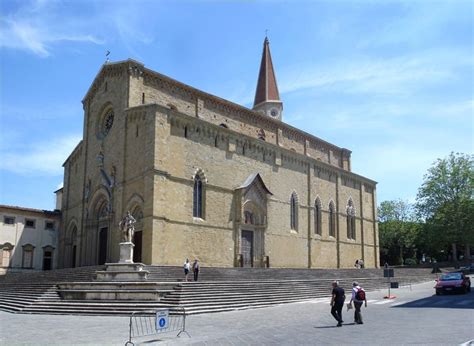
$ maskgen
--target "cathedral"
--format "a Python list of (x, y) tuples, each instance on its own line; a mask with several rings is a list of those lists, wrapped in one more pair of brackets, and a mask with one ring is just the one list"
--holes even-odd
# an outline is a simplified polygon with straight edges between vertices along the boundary
[(268, 41), (265, 37), (253, 108), (250, 109), (204, 92), (146, 68), (141, 62), (130, 60), (104, 63), (83, 99), (84, 118), (83, 138), (64, 163), (64, 182), (61, 211), (62, 215), (58, 248), (58, 267), (85, 266), (117, 262), (119, 258), (120, 233), (118, 225), (128, 210), (136, 220), (134, 238), (134, 262), (157, 265), (182, 265), (185, 259), (199, 259), (203, 266), (237, 267), (352, 268), (356, 259), (363, 259), (366, 267), (379, 267), (379, 246), (376, 216), (376, 182), (351, 172), (351, 152), (287, 124), (283, 120), (283, 103), (280, 97)]

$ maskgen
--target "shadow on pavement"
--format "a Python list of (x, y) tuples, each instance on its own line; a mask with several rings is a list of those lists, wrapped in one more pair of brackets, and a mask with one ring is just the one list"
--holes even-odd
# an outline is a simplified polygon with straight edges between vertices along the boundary
[[(334, 328), (338, 328), (337, 326), (333, 325), (329, 326), (316, 326), (313, 328), (320, 329)], [(346, 326), (355, 325), (355, 323), (343, 323), (343, 326)]]
[(408, 302), (404, 304), (392, 306), (391, 308), (439, 308), (462, 309), (474, 309), (474, 293), (472, 290), (470, 293), (464, 294), (449, 294), (437, 296), (435, 295), (428, 297)]

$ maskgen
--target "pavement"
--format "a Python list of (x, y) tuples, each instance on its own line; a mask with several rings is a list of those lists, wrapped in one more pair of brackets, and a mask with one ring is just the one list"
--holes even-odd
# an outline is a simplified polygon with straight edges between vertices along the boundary
[[(390, 300), (382, 298), (387, 294), (387, 290), (367, 292), (368, 307), (362, 309), (364, 325), (353, 324), (353, 310), (343, 310), (343, 318), (345, 322), (341, 328), (336, 327), (336, 322), (330, 314), (329, 298), (320, 298), (304, 302), (280, 305), (267, 308), (187, 316), (186, 329), (190, 336), (183, 335), (177, 339), (176, 333), (166, 333), (133, 340), (135, 344), (170, 345), (182, 344), (205, 345), (413, 345), (459, 345), (474, 340), (474, 290), (467, 294), (434, 296), (434, 281), (393, 290), (390, 292), (398, 297)], [(15, 314), (0, 312), (0, 345), (86, 345), (124, 345), (128, 339), (129, 317), (97, 316), (40, 315)], [(350, 288), (346, 288), (346, 294), (350, 292)]]

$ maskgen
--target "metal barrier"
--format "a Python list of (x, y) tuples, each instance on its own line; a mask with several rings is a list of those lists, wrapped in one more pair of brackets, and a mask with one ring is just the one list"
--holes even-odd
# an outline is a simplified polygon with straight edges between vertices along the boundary
[(142, 337), (161, 334), (171, 332), (178, 332), (176, 336), (179, 337), (183, 333), (190, 337), (189, 333), (185, 330), (186, 324), (186, 313), (184, 308), (173, 308), (172, 310), (168, 309), (145, 310), (141, 311), (133, 312), (130, 317), (129, 326), (129, 339), (124, 345), (135, 345), (132, 341), (132, 339)]

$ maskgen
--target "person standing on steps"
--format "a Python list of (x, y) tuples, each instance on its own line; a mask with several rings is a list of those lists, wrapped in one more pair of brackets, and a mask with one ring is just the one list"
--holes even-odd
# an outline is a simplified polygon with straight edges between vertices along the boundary
[(200, 267), (198, 259), (195, 259), (193, 265), (194, 281), (198, 281), (198, 278)]
[(331, 308), (331, 312), (332, 316), (338, 321), (337, 327), (341, 327), (343, 322), (342, 317), (342, 311), (344, 304), (345, 298), (345, 292), (343, 288), (339, 287), (339, 285), (338, 281), (334, 281), (332, 284), (333, 289), (332, 292)]
[(190, 269), (191, 266), (188, 258), (187, 258), (183, 266), (184, 270), (185, 278), (186, 283), (188, 280), (188, 276)]
[(361, 307), (364, 302), (365, 302), (365, 307), (367, 307), (367, 301), (365, 291), (359, 286), (358, 282), (353, 282), (352, 295), (350, 303), (354, 302), (354, 322), (357, 324), (363, 324), (363, 322), (361, 312)]

